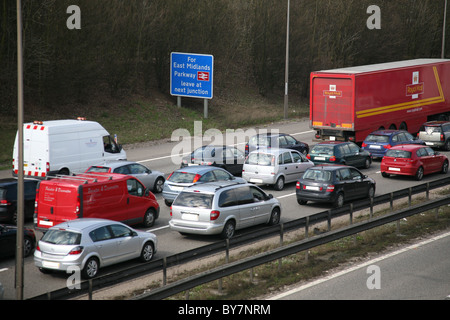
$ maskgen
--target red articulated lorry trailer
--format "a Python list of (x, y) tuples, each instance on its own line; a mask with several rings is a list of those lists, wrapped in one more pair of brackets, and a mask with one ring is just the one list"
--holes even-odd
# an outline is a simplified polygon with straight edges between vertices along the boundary
[(413, 134), (417, 133), (424, 122), (431, 120), (448, 120), (450, 115), (450, 60), (438, 59), (418, 59), (411, 60), (312, 72), (310, 78), (310, 125), (316, 132), (315, 139), (324, 140), (340, 140), (361, 142), (373, 131), (380, 129), (398, 129), (408, 131)]

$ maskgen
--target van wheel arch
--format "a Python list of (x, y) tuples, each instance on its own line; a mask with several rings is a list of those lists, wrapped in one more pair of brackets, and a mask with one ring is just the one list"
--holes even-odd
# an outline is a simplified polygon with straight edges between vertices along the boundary
[(151, 227), (154, 225), (155, 221), (157, 218), (157, 214), (155, 209), (153, 208), (149, 208), (145, 213), (143, 218), (142, 225), (146, 228)]
[(59, 175), (70, 175), (70, 170), (67, 168), (61, 168), (58, 172)]

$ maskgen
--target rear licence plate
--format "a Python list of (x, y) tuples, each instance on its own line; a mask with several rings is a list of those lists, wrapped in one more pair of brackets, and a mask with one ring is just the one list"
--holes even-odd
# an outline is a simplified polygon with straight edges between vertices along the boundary
[(371, 145), (370, 148), (375, 149), (381, 149), (381, 146), (377, 145)]
[(320, 189), (319, 187), (313, 186), (305, 186), (305, 190), (319, 191)]
[(183, 213), (181, 216), (181, 217), (183, 220), (194, 221), (198, 221), (199, 219), (199, 215), (197, 214), (187, 213)]
[(54, 269), (58, 269), (60, 265), (60, 264), (56, 262), (46, 261), (42, 261), (42, 266), (46, 268)]
[(390, 171), (395, 171), (400, 172), (401, 171), (400, 168), (396, 168), (390, 167), (387, 169)]
[(253, 183), (257, 183), (262, 184), (263, 182), (263, 180), (261, 179), (257, 179), (254, 178), (250, 179), (250, 182)]
[(318, 156), (314, 157), (314, 160), (323, 161), (325, 161), (325, 157), (316, 157)]

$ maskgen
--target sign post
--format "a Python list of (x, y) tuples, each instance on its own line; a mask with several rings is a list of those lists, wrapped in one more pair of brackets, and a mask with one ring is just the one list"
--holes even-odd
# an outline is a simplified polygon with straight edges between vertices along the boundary
[(177, 97), (177, 105), (181, 107), (181, 97), (202, 98), (204, 99), (204, 117), (207, 118), (208, 114), (207, 108), (208, 104), (208, 99), (212, 99), (213, 95), (213, 67), (214, 59), (212, 55), (211, 55), (171, 52), (170, 71), (170, 94)]

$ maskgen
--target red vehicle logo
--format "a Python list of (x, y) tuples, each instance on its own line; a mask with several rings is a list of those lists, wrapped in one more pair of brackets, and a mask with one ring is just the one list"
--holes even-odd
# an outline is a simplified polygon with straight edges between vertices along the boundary
[(204, 72), (198, 71), (197, 73), (197, 77), (199, 81), (209, 81), (209, 72)]

